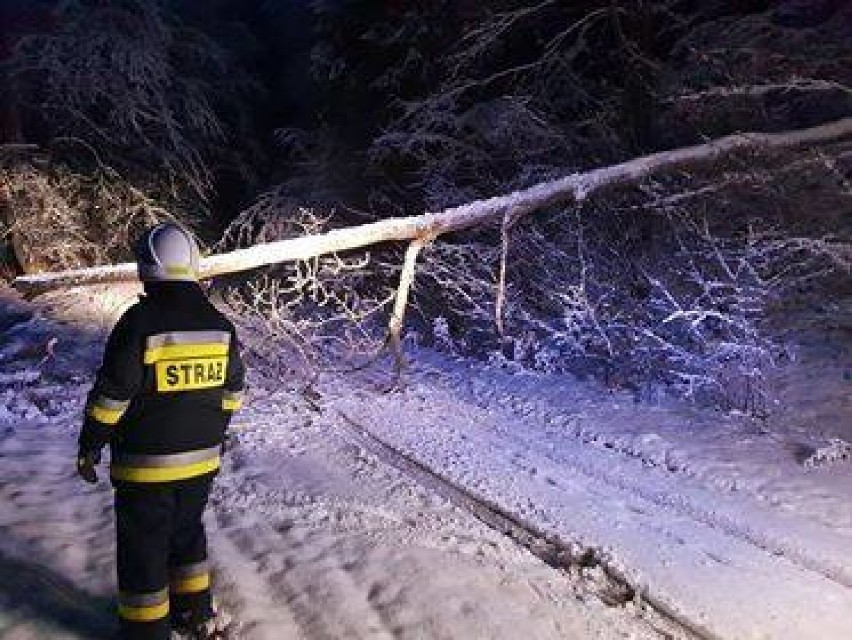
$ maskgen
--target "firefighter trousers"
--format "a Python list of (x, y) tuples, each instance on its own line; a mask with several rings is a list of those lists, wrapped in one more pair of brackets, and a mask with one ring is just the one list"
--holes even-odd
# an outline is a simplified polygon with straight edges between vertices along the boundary
[(212, 481), (211, 475), (177, 482), (157, 484), (117, 484), (115, 494), (120, 636), (123, 640), (168, 640), (172, 622), (177, 621), (190, 625), (200, 623), (212, 616), (206, 537), (202, 520)]

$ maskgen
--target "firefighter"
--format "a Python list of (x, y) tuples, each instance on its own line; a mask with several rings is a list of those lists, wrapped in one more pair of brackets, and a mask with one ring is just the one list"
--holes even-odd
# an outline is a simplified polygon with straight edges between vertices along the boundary
[(86, 404), (84, 423), (79, 437), (78, 474), (89, 483), (97, 482), (96, 468), (104, 445), (110, 445), (110, 477), (114, 487), (117, 543), (118, 611), (122, 639), (169, 639), (172, 627), (197, 638), (218, 638), (221, 631), (212, 607), (206, 539), (202, 518), (212, 481), (219, 468), (225, 432), (232, 413), (241, 406), (244, 373), (233, 325), (208, 301), (198, 282), (199, 252), (191, 233), (171, 223), (158, 225), (144, 233), (135, 247), (139, 279), (144, 283), (145, 295), (121, 317), (108, 339), (101, 365)]

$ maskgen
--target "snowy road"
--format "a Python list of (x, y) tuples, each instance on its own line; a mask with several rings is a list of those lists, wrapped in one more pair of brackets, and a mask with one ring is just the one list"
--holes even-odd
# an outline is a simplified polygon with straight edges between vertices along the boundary
[[(679, 443), (672, 441), (661, 454), (657, 432), (666, 416), (620, 410), (614, 401), (599, 408), (570, 388), (548, 388), (548, 382), (534, 376), (510, 376), (444, 360), (420, 367), (406, 393), (392, 396), (355, 390), (335, 380), (325, 392), (329, 408), (343, 413), (403, 453), (546, 532), (585, 546), (600, 547), (617, 573), (626, 575), (636, 588), (692, 622), (706, 636), (728, 638), (852, 638), (852, 538), (849, 534), (849, 474), (846, 466), (823, 473), (804, 473), (791, 455), (783, 468), (789, 485), (800, 487), (804, 495), (819, 493), (827, 511), (818, 519), (773, 496), (731, 488), (731, 477), (705, 470), (718, 468), (712, 454), (680, 450), (684, 464), (659, 464), (672, 458)], [(728, 438), (731, 448), (742, 448), (741, 438), (748, 441), (750, 425), (740, 422), (713, 429), (715, 438)], [(605, 425), (620, 413), (635, 423), (607, 435)], [(630, 430), (638, 434), (638, 446), (618, 447)], [(781, 486), (775, 478), (775, 491), (789, 499), (790, 487)], [(766, 464), (765, 457), (752, 451), (754, 468)], [(729, 463), (749, 467), (748, 459), (727, 458)], [(594, 412), (608, 409), (611, 419)]]
[[(227, 480), (222, 481), (214, 503), (220, 531), (244, 559), (225, 566), (247, 566), (273, 601), (266, 611), (289, 611), (294, 638), (514, 638), (521, 627), (529, 638), (654, 638), (658, 634), (625, 609), (608, 607), (582, 590), (579, 585), (435, 493), (424, 488), (359, 445), (336, 419), (327, 420), (287, 394), (257, 400), (238, 435)], [(265, 637), (281, 637), (281, 622), (266, 621), (260, 607), (240, 601), (238, 579), (235, 608), (248, 604), (246, 617), (258, 621), (257, 629), (271, 632)]]
[[(295, 393), (257, 391), (234, 427), (234, 442), (207, 513), (214, 559), (214, 584), (219, 599), (242, 620), (241, 639), (424, 638), (656, 638), (661, 636), (626, 607), (611, 607), (515, 543), (358, 446), (337, 418), (317, 414)], [(0, 415), (0, 616), (0, 637), (9, 640), (111, 638), (114, 588), (111, 492), (106, 481), (93, 488), (77, 480), (73, 467), (76, 436), (88, 375), (98, 359), (99, 339), (24, 313), (21, 318), (1, 324)], [(45, 359), (48, 344), (56, 337), (54, 356)]]
[[(533, 638), (653, 638), (658, 636), (626, 611), (607, 607), (530, 554), (341, 437), (340, 427), (315, 420), (302, 409), (293, 412), (294, 398), (286, 394), (255, 405), (245, 418), (225, 471), (217, 485), (209, 516), (218, 596), (243, 620), (243, 638), (295, 639), (358, 638), (513, 638), (519, 625)], [(77, 480), (72, 466), (79, 387), (68, 394), (65, 414), (50, 419), (6, 424), (0, 442), (0, 483), (3, 505), (0, 516), (3, 547), (0, 610), (0, 637), (12, 639), (39, 638), (109, 638), (112, 631), (110, 611), (113, 586), (110, 492), (105, 483), (91, 489)], [(14, 390), (21, 397), (39, 388), (34, 385)]]
[[(242, 619), (244, 639), (421, 638), (508, 639), (705, 637), (839, 640), (852, 637), (852, 484), (848, 461), (805, 470), (790, 448), (820, 442), (789, 431), (763, 432), (744, 420), (634, 404), (567, 380), (512, 374), (421, 352), (405, 393), (376, 392), (370, 376), (324, 377), (315, 402), (286, 390), (256, 387), (234, 426), (233, 444), (208, 512), (218, 597)], [(0, 314), (0, 638), (110, 638), (114, 587), (111, 494), (106, 482), (93, 488), (78, 481), (73, 471), (74, 442), (87, 381), (99, 355), (99, 336), (31, 316), (30, 308), (10, 304)], [(523, 526), (514, 532), (441, 484), (441, 478)], [(541, 540), (522, 538), (531, 530), (557, 546), (539, 548)], [(666, 611), (690, 628), (665, 625)], [(585, 562), (563, 562), (566, 549)]]

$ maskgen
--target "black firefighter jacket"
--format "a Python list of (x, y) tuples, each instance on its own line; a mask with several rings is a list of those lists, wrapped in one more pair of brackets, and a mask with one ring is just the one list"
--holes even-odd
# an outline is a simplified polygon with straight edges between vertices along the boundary
[(111, 448), (111, 477), (114, 483), (155, 483), (176, 481), (214, 473), (219, 469), (221, 447), (232, 412), (240, 407), (244, 378), (244, 368), (239, 355), (234, 327), (208, 300), (197, 283), (146, 283), (146, 294), (120, 318), (108, 339), (101, 367), (87, 401), (84, 424), (79, 439), (81, 453), (98, 450), (108, 443)]

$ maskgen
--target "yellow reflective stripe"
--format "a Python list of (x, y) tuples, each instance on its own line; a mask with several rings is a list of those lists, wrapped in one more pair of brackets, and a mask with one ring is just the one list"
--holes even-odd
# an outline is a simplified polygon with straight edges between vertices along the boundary
[(167, 600), (159, 604), (150, 606), (132, 606), (124, 604), (119, 604), (119, 616), (127, 620), (135, 622), (147, 622), (159, 620), (169, 615), (169, 601)]
[(145, 622), (158, 620), (167, 616), (169, 612), (169, 599), (167, 588), (159, 591), (146, 593), (135, 593), (119, 592), (119, 615), (124, 619), (136, 622)]
[(132, 593), (121, 591), (118, 598), (118, 605), (119, 615), (124, 619), (136, 622), (146, 622), (159, 620), (167, 616), (169, 612), (169, 590), (165, 588), (157, 591), (141, 593)]
[(99, 422), (108, 425), (114, 425), (119, 421), (130, 404), (130, 400), (117, 400), (104, 395), (100, 395), (95, 398), (90, 400), (87, 410), (88, 415)]
[(163, 360), (171, 359), (190, 358), (221, 356), (228, 354), (229, 345), (221, 343), (204, 343), (202, 344), (172, 344), (146, 349), (144, 353), (144, 364), (151, 364)]
[(88, 414), (97, 421), (103, 424), (110, 425), (116, 425), (125, 412), (125, 409), (108, 409), (96, 404), (92, 404), (88, 410)]
[(228, 411), (234, 411), (239, 410), (242, 406), (242, 400), (238, 398), (234, 399), (224, 398), (222, 405), (223, 410)]
[(111, 477), (117, 480), (129, 482), (146, 483), (168, 482), (187, 479), (215, 471), (220, 467), (220, 459), (218, 455), (213, 458), (192, 464), (168, 467), (129, 467), (114, 464), (111, 469)]
[(242, 394), (239, 392), (230, 392), (226, 391), (223, 397), (222, 404), (223, 411), (236, 411), (242, 407)]
[(171, 265), (173, 266), (165, 266), (165, 272), (170, 276), (188, 276), (193, 278), (197, 278), (197, 272), (193, 269), (189, 267), (183, 266)]
[(186, 578), (172, 578), (170, 585), (170, 589), (172, 593), (181, 594), (197, 593), (209, 589), (210, 585), (210, 576), (208, 572), (203, 574)]

